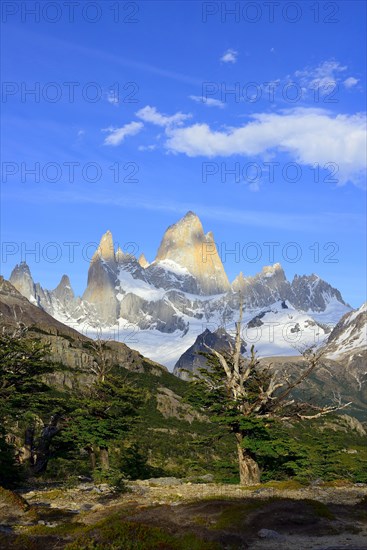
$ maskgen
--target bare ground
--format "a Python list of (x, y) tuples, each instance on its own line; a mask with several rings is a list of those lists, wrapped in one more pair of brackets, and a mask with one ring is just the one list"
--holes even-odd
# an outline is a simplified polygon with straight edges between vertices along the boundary
[[(178, 537), (193, 532), (200, 540), (217, 542), (219, 548), (228, 549), (275, 550), (337, 550), (367, 550), (367, 486), (347, 485), (336, 487), (321, 485), (300, 488), (291, 483), (276, 483), (247, 488), (231, 485), (205, 484), (184, 484), (156, 486), (152, 482), (131, 482), (131, 492), (119, 496), (112, 494), (106, 486), (95, 487), (91, 484), (84, 484), (72, 489), (46, 489), (23, 492), (23, 496), (31, 506), (31, 512), (27, 512), (23, 520), (3, 528), (5, 532), (0, 539), (0, 548), (25, 549), (61, 549), (78, 535), (78, 529), (63, 535), (59, 528), (67, 524), (77, 523), (82, 526), (91, 526), (111, 516), (125, 521), (163, 528), (167, 532)], [(21, 547), (15, 535), (23, 534)], [(27, 536), (32, 543), (27, 546)], [(42, 526), (34, 529), (35, 524)]]

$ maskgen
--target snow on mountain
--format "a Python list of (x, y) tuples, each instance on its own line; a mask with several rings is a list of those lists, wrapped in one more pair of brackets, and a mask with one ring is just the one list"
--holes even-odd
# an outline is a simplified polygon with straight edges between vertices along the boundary
[(364, 303), (359, 309), (346, 314), (341, 318), (332, 331), (322, 349), (325, 353), (325, 357), (338, 363), (355, 381), (359, 390), (366, 388), (367, 380), (367, 303)]
[(355, 354), (367, 348), (367, 302), (365, 302), (358, 310), (348, 313), (341, 318), (329, 336), (326, 347), (328, 357), (336, 359), (346, 354)]
[(163, 238), (155, 260), (149, 264), (144, 257), (137, 258), (118, 249), (115, 253), (112, 234), (108, 230), (103, 236), (89, 266), (87, 287), (82, 298), (75, 297), (68, 276), (63, 277), (56, 289), (49, 291), (35, 283), (25, 262), (14, 268), (10, 281), (24, 296), (62, 322), (90, 336), (102, 331), (104, 335), (124, 342), (146, 356), (172, 368), (180, 357), (207, 328), (212, 332), (222, 327), (231, 334), (238, 316), (240, 293), (244, 298), (244, 340), (255, 345), (261, 355), (297, 355), (300, 347), (313, 344), (321, 345), (340, 318), (352, 309), (344, 301), (339, 291), (315, 275), (296, 277), (289, 283), (280, 264), (265, 266), (259, 274), (247, 278), (241, 273), (230, 286), (211, 233), (205, 234), (199, 218), (190, 211), (178, 222), (168, 228)]

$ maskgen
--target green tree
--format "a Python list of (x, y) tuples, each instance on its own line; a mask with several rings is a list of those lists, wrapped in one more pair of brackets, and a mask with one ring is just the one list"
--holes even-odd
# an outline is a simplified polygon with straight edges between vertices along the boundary
[[(294, 389), (310, 376), (319, 364), (321, 355), (310, 350), (304, 353), (306, 368), (295, 369), (290, 374), (280, 370), (275, 371), (269, 366), (262, 368), (252, 345), (250, 358), (245, 359), (241, 354), (242, 303), (241, 302), (239, 320), (236, 324), (236, 334), (234, 346), (230, 353), (221, 353), (208, 347), (208, 353), (203, 354), (207, 357), (208, 369), (200, 369), (199, 374), (193, 377), (190, 401), (196, 404), (214, 420), (225, 426), (235, 437), (237, 445), (240, 480), (243, 485), (259, 484), (261, 473), (259, 457), (273, 455), (276, 459), (284, 449), (284, 443), (271, 437), (272, 426), (279, 422), (317, 418), (345, 407), (350, 404), (335, 403), (322, 407), (305, 402), (298, 401), (291, 395)], [(291, 451), (297, 455), (297, 448)]]
[(12, 487), (20, 478), (20, 473), (19, 466), (16, 462), (15, 458), (14, 447), (8, 442), (6, 434), (3, 426), (0, 426), (0, 486), (5, 487)]
[(0, 416), (3, 418), (8, 416), (17, 418), (26, 411), (39, 409), (39, 396), (49, 390), (48, 385), (44, 382), (43, 375), (54, 371), (56, 367), (48, 360), (49, 346), (37, 338), (29, 339), (27, 328), (21, 325), (11, 330), (3, 328), (0, 334)]
[(92, 471), (96, 466), (96, 450), (99, 450), (100, 466), (106, 471), (109, 467), (109, 455), (111, 446), (125, 439), (127, 434), (137, 422), (139, 410), (145, 399), (145, 393), (139, 389), (130, 384), (120, 375), (109, 372), (102, 382), (97, 379), (95, 383), (91, 388), (84, 390), (83, 394), (75, 397), (74, 406), (71, 414), (67, 421), (63, 431), (58, 438), (64, 444), (86, 450), (89, 454)]
[[(0, 333), (0, 419), (4, 433), (19, 432), (23, 427), (24, 436), (23, 456), (18, 458), (22, 461), (27, 461), (35, 472), (43, 470), (47, 465), (49, 445), (52, 438), (59, 429), (59, 423), (61, 408), (61, 400), (52, 395), (52, 390), (45, 381), (45, 375), (53, 372), (60, 367), (49, 360), (50, 346), (38, 338), (30, 338), (27, 327), (20, 324), (16, 328), (3, 327)], [(39, 433), (37, 438), (35, 437), (37, 429)]]

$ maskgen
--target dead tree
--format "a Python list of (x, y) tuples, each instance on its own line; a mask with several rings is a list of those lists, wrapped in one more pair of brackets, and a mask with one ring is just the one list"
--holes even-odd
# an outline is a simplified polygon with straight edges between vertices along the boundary
[[(348, 407), (351, 403), (343, 403), (339, 396), (331, 405), (319, 406), (311, 403), (298, 401), (292, 396), (292, 392), (308, 378), (320, 364), (322, 353), (310, 349), (303, 353), (307, 365), (298, 372), (294, 370), (290, 375), (285, 372), (275, 371), (271, 365), (262, 368), (252, 345), (250, 359), (245, 359), (241, 354), (241, 334), (243, 307), (241, 300), (239, 320), (236, 324), (236, 332), (234, 344), (227, 355), (207, 346), (210, 353), (206, 355), (216, 359), (219, 368), (215, 374), (209, 370), (201, 369), (200, 374), (200, 383), (205, 383), (207, 391), (214, 393), (219, 390), (226, 396), (224, 405), (222, 410), (223, 414), (235, 412), (240, 419), (271, 419), (283, 421), (288, 420), (315, 419)], [(242, 485), (251, 485), (259, 483), (261, 472), (255, 456), (245, 446), (246, 430), (241, 428), (241, 421), (232, 423), (230, 429), (235, 436), (238, 450), (240, 481)]]
[(105, 340), (101, 338), (101, 331), (97, 336), (96, 340), (93, 340), (90, 344), (94, 360), (94, 361), (91, 367), (91, 370), (96, 377), (96, 382), (104, 383), (107, 375), (112, 369), (113, 365), (111, 361), (109, 356), (108, 349), (109, 340)]

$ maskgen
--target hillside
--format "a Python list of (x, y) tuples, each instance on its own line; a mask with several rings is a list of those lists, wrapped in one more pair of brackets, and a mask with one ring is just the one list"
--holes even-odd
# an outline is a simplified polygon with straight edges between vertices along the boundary
[[(208, 472), (207, 463), (209, 455), (212, 465), (209, 471), (216, 471), (221, 460), (229, 469), (229, 478), (236, 476), (235, 457), (235, 448), (228, 436), (216, 444), (212, 451), (208, 452), (205, 443), (212, 436), (214, 441), (218, 434), (217, 428), (209, 425), (207, 420), (182, 400), (188, 385), (176, 377), (160, 365), (151, 361), (122, 343), (109, 341), (106, 348), (107, 359), (114, 365), (114, 373), (120, 378), (147, 392), (148, 398), (141, 412), (141, 419), (135, 428), (134, 435), (131, 440), (139, 440), (139, 450), (134, 450), (136, 461), (142, 464), (146, 470), (146, 475), (151, 475), (155, 472), (161, 475), (178, 475), (203, 474)], [(14, 328), (20, 322), (28, 327), (27, 339), (38, 338), (51, 345), (50, 356), (53, 362), (61, 363), (61, 367), (55, 372), (46, 376), (49, 383), (60, 392), (83, 392), (94, 383), (95, 377), (91, 370), (96, 360), (91, 340), (61, 323), (23, 297), (9, 282), (0, 278), (0, 328)], [(72, 475), (80, 468), (80, 472), (85, 470), (86, 457), (81, 456), (79, 467), (75, 462), (69, 465), (60, 459), (50, 462), (50, 475), (52, 479), (59, 476)], [(228, 448), (233, 455), (228, 456)], [(126, 447), (131, 443), (125, 442)]]

